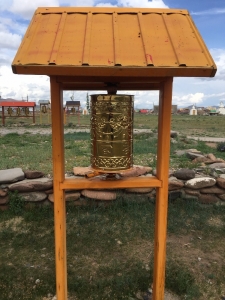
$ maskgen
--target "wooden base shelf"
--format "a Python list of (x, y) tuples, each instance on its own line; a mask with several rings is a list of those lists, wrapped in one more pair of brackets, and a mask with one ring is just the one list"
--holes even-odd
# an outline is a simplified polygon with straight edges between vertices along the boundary
[(158, 179), (155, 177), (137, 177), (123, 178), (116, 180), (103, 180), (97, 177), (92, 178), (88, 179), (82, 177), (82, 178), (71, 178), (66, 179), (61, 183), (60, 184), (60, 189), (64, 190), (67, 189), (76, 189), (74, 190), (83, 189), (115, 189), (130, 188), (151, 187), (162, 187), (162, 181)]

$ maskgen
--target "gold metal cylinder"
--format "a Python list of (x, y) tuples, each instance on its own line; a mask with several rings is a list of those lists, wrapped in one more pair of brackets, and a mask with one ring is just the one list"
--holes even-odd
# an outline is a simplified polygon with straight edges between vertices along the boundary
[(115, 171), (130, 169), (133, 165), (133, 95), (101, 95), (91, 95), (91, 168), (98, 170), (102, 170), (106, 172), (117, 172)]

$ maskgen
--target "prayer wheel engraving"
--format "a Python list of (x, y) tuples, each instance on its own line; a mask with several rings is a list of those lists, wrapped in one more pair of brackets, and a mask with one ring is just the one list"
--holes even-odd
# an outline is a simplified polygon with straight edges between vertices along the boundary
[(133, 166), (133, 95), (111, 95), (91, 95), (91, 167), (98, 170), (111, 171), (126, 170)]

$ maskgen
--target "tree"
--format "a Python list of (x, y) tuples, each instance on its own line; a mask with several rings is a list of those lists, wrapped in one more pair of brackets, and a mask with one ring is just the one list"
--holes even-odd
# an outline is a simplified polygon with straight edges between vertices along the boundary
[(89, 96), (87, 92), (86, 101), (86, 106), (89, 113), (90, 111), (90, 107)]

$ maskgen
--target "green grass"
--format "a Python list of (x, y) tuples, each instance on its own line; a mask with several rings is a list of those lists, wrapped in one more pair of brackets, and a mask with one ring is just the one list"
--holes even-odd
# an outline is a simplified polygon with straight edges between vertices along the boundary
[[(139, 292), (144, 293), (152, 285), (153, 272), (154, 206), (145, 196), (141, 197), (141, 203), (135, 195), (128, 197), (122, 192), (118, 200), (108, 207), (99, 206), (75, 207), (70, 204), (67, 208), (67, 252), (68, 274), (68, 291), (71, 299), (128, 299)], [(209, 278), (213, 283), (213, 290), (220, 295), (225, 279), (223, 264), (219, 264), (218, 257), (224, 260), (224, 226), (219, 227), (210, 222), (210, 218), (225, 222), (225, 207), (200, 207), (196, 202), (178, 200), (169, 204), (168, 227), (168, 235), (169, 239), (167, 253), (166, 288), (177, 294), (183, 299), (207, 299), (201, 296), (207, 287)], [(55, 294), (54, 233), (53, 211), (50, 206), (36, 208), (32, 210), (25, 210), (16, 215), (11, 211), (0, 212), (0, 244), (1, 248), (0, 259), (0, 299), (18, 299), (36, 300), (46, 297), (48, 293)], [(184, 255), (187, 248), (182, 240), (178, 242), (181, 237), (189, 239), (191, 244), (188, 255)], [(198, 256), (202, 257), (204, 264), (198, 263)], [(34, 283), (37, 279), (41, 280), (39, 284)], [(217, 253), (217, 258), (212, 254)]]
[[(52, 175), (52, 156), (51, 135), (46, 135), (26, 133), (21, 135), (17, 133), (11, 133), (0, 137), (0, 148), (1, 154), (0, 169), (14, 168), (18, 167), (23, 169), (40, 170), (47, 174)], [(90, 166), (90, 134), (83, 132), (76, 132), (72, 133), (68, 133), (64, 135), (65, 163), (66, 172), (71, 173), (74, 166)], [(181, 136), (181, 137), (176, 138), (176, 144), (171, 144), (170, 167), (173, 168), (193, 168), (197, 166), (197, 164), (193, 164), (185, 155), (180, 157), (175, 154), (175, 150), (180, 149), (186, 149), (195, 148), (206, 154), (208, 153), (212, 153), (217, 157), (225, 159), (225, 152), (221, 152), (206, 145), (204, 142), (191, 140)], [(155, 167), (156, 165), (157, 139), (157, 133), (143, 133), (133, 135), (134, 160), (134, 164)]]
[[(186, 135), (200, 136), (223, 137), (225, 136), (225, 125), (224, 127), (225, 117), (223, 116), (205, 116), (175, 115), (171, 115), (171, 129), (177, 131), (184, 133)], [(44, 115), (41, 122), (38, 114), (36, 117), (36, 123), (34, 126), (32, 123), (32, 118), (6, 118), (6, 127), (10, 128), (14, 128), (16, 124), (16, 126), (20, 126), (28, 128), (47, 128), (51, 126), (48, 121), (47, 115)], [(147, 129), (156, 130), (158, 126), (158, 115), (147, 115), (138, 113), (134, 113), (134, 128), (141, 129)], [(65, 125), (64, 123), (65, 128), (90, 128), (90, 115), (80, 115), (80, 119), (75, 115), (70, 115), (66, 120)]]
[[(91, 205), (86, 207), (76, 207), (67, 204), (67, 241), (68, 287), (70, 300), (97, 299), (95, 300), (135, 298), (136, 293), (145, 293), (152, 283), (153, 273), (154, 212), (155, 208), (146, 195), (132, 195), (121, 191), (116, 201), (108, 207), (96, 206), (94, 201), (89, 200)], [(166, 288), (178, 295), (183, 299), (216, 300), (225, 295), (225, 271), (224, 262), (225, 206), (200, 206), (195, 201), (179, 199), (169, 204), (166, 282)], [(55, 295), (54, 232), (54, 223), (52, 206), (30, 206), (25, 209), (18, 194), (11, 194), (9, 211), (0, 212), (0, 300), (13, 299), (41, 300), (49, 294)], [(11, 133), (0, 137), (0, 150), (1, 154), (0, 169), (19, 167), (23, 169), (39, 170), (52, 175), (52, 160), (51, 135), (39, 135)], [(192, 133), (210, 135), (214, 131), (217, 135), (224, 134), (223, 117), (187, 117), (172, 116), (172, 130), (178, 130), (181, 134), (171, 146), (170, 163), (171, 168), (196, 167), (186, 156), (179, 157), (174, 154), (175, 150), (195, 148), (205, 153), (213, 153), (216, 157), (225, 158), (225, 153), (208, 146), (203, 142), (190, 140), (185, 137)], [(152, 128), (151, 134), (134, 134), (134, 163), (156, 167), (157, 116), (145, 116), (135, 115), (135, 128)], [(90, 154), (90, 135), (86, 133), (74, 133), (64, 135), (66, 171), (71, 173), (74, 166), (88, 166)], [(88, 126), (89, 117), (85, 115), (83, 126)], [(71, 122), (67, 127), (76, 128), (76, 124)], [(36, 283), (37, 278), (40, 282)]]

